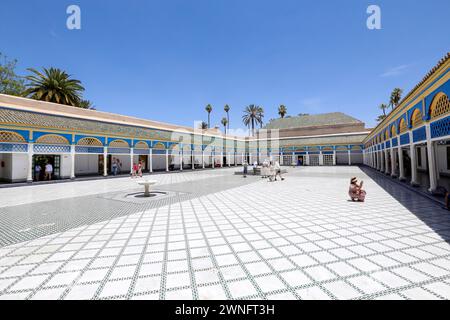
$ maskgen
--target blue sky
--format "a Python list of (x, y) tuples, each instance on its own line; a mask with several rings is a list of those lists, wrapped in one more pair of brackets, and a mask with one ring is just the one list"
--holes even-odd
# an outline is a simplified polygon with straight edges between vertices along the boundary
[[(380, 113), (377, 106), (388, 101), (391, 90), (397, 86), (409, 91), (450, 48), (448, 39), (450, 0), (397, 0), (393, 1), (335, 0), (302, 1), (298, 0), (201, 0), (121, 1), (89, 0), (83, 1), (47, 0), (33, 1), (1, 0), (0, 21), (0, 52), (19, 60), (18, 72), (25, 75), (28, 67), (59, 67), (81, 80), (86, 88), (85, 97), (93, 101), (98, 110), (113, 112), (183, 125), (193, 125), (194, 120), (206, 120), (205, 106), (209, 103), (213, 105), (212, 124), (218, 124), (224, 115), (223, 105), (230, 104), (231, 128), (242, 127), (241, 119), (243, 107), (253, 103), (264, 107), (267, 120), (276, 117), (279, 104), (286, 104), (289, 114), (342, 111), (362, 120), (370, 127), (375, 125), (375, 119)], [(79, 5), (82, 12), (82, 30), (68, 30), (66, 26), (66, 8), (71, 4)], [(367, 8), (371, 4), (380, 5), (382, 12), (382, 30), (368, 30), (366, 26)]]

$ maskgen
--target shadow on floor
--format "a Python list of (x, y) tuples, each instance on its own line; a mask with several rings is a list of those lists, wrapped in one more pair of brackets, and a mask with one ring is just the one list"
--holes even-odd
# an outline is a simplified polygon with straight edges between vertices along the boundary
[(371, 168), (362, 166), (359, 168), (370, 178), (413, 214), (422, 221), (435, 232), (445, 241), (450, 243), (450, 212), (444, 208), (444, 204), (429, 194), (425, 194), (419, 189), (407, 186), (405, 183), (395, 180)]

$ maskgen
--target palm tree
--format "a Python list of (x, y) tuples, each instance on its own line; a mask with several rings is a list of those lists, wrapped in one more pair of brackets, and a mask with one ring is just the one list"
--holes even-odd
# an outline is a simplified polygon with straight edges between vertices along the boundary
[(80, 107), (80, 103), (82, 99), (82, 92), (85, 90), (80, 81), (75, 79), (71, 79), (71, 76), (64, 71), (56, 68), (51, 68), (49, 69), (43, 68), (43, 73), (31, 68), (27, 70), (33, 73), (25, 78), (30, 82), (27, 85), (28, 89), (26, 89), (24, 95), (32, 98), (33, 99), (78, 107)]
[(382, 122), (387, 116), (385, 115), (381, 115), (377, 117), (376, 121), (378, 122)]
[(227, 103), (224, 107), (224, 111), (226, 112), (227, 116), (227, 128), (229, 131), (229, 114), (230, 108), (228, 104)]
[(210, 128), (210, 115), (212, 111), (213, 110), (211, 105), (209, 104), (208, 104), (205, 109), (208, 114), (208, 128)]
[(203, 131), (204, 130), (208, 129), (208, 124), (206, 122), (202, 121), (200, 125), (200, 127)]
[(399, 88), (395, 88), (392, 92), (391, 94), (390, 101), (390, 105), (392, 109), (392, 110), (396, 107), (397, 107), (401, 100), (402, 96), (403, 90)]
[(223, 117), (221, 121), (221, 122), (224, 127), (225, 135), (227, 134), (227, 127), (228, 121), (226, 117)]
[(386, 109), (389, 107), (385, 104), (381, 104), (379, 107), (383, 112), (384, 117), (386, 117)]
[(258, 113), (257, 113), (258, 115), (257, 120), (260, 125), (260, 128), (262, 128), (263, 124), (264, 120), (263, 122), (264, 114), (264, 109), (262, 107), (258, 107)]
[(280, 105), (278, 109), (278, 113), (282, 119), (283, 118), (284, 118), (287, 113), (287, 109), (286, 106), (282, 105)]
[(251, 126), (251, 134), (254, 135), (255, 131), (255, 124), (259, 123), (260, 119), (260, 117), (263, 112), (262, 108), (253, 104), (251, 104), (244, 109), (244, 114), (242, 117), (243, 123), (250, 128)]
[(87, 100), (84, 100), (84, 99), (80, 101), (78, 105), (79, 108), (94, 110), (96, 110), (95, 106), (93, 105), (91, 101)]

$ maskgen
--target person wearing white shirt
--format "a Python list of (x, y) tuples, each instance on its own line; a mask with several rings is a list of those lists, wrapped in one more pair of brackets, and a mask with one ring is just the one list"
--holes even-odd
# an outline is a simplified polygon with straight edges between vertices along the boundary
[(284, 179), (281, 174), (281, 169), (280, 165), (278, 161), (276, 161), (274, 166), (275, 172), (275, 181), (277, 181), (277, 177), (278, 175), (283, 182)]
[(50, 163), (47, 163), (45, 166), (45, 176), (44, 180), (50, 180), (52, 179), (53, 167)]

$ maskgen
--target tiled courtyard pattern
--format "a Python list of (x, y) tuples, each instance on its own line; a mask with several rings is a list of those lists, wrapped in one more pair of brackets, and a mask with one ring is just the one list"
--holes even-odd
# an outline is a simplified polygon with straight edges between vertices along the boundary
[[(151, 177), (160, 181), (159, 190), (172, 191), (172, 195), (163, 200), (136, 207), (111, 195), (136, 191), (135, 183), (128, 178), (53, 185), (4, 189), (0, 195), (2, 230), (13, 228), (15, 234), (31, 234), (41, 228), (46, 235), (36, 234), (26, 241), (9, 236), (11, 244), (0, 248), (0, 299), (371, 299), (449, 299), (450, 292), (450, 214), (434, 202), (377, 175), (372, 179), (357, 167), (309, 167), (289, 170), (285, 181), (270, 183), (261, 178), (232, 176), (234, 169), (227, 169), (159, 175)], [(349, 178), (354, 175), (364, 179), (368, 195), (366, 204), (349, 202), (347, 196)], [(83, 203), (98, 215), (97, 221), (86, 219), (88, 223), (71, 227), (90, 214), (76, 212)], [(18, 220), (11, 218), (14, 211), (20, 212), (21, 230), (13, 227)], [(52, 210), (53, 228), (47, 228), (46, 210)], [(73, 215), (68, 227), (62, 222), (65, 215)]]

